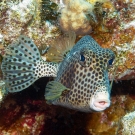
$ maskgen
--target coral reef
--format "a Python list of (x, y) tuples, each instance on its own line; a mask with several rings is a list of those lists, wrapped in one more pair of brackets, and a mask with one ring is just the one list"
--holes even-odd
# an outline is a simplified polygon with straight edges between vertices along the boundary
[(41, 1), (42, 9), (40, 14), (41, 18), (41, 22), (43, 22), (47, 20), (52, 22), (56, 20), (57, 20), (57, 18), (59, 14), (58, 10), (59, 6), (55, 3), (48, 0), (43, 0)]
[[(29, 94), (29, 92), (24, 91), (26, 92), (18, 94), (12, 95), (12, 94), (5, 97), (4, 101), (1, 103), (0, 112), (0, 134), (3, 135), (13, 134), (28, 135), (32, 134), (35, 135), (41, 135), (44, 130), (45, 120), (49, 115), (53, 116), (51, 109), (51, 105), (49, 108), (49, 106), (45, 108), (43, 107), (46, 106), (45, 102), (46, 101), (41, 99), (43, 98), (39, 96), (37, 99), (35, 96), (34, 100)], [(46, 113), (46, 109), (50, 110), (49, 111), (49, 114)], [(32, 89), (34, 96), (37, 92), (35, 93)], [(23, 97), (24, 95), (25, 97), (25, 98)], [(28, 88), (27, 90), (29, 91)]]
[(69, 31), (73, 31), (78, 35), (82, 35), (89, 34), (92, 30), (92, 28), (90, 24), (90, 15), (92, 16), (93, 14), (92, 9), (93, 11), (93, 6), (89, 3), (83, 0), (75, 0), (77, 1), (69, 0), (64, 0), (63, 2), (65, 6), (61, 11), (61, 14), (59, 20), (61, 29), (66, 32)]
[[(8, 93), (6, 90), (5, 85), (5, 83), (2, 78), (2, 71), (0, 69), (0, 105), (1, 103), (5, 97)], [(2, 57), (0, 54), (0, 64), (1, 66)], [(1, 53), (3, 54), (2, 51)], [(3, 50), (3, 49), (2, 48), (2, 50)]]
[[(87, 34), (91, 35), (102, 47), (111, 49), (115, 52), (116, 56), (113, 67), (109, 69), (109, 74), (110, 80), (127, 80), (135, 78), (135, 56), (134, 52), (135, 48), (135, 1), (133, 0), (73, 0), (50, 0), (16, 0), (12, 1), (6, 0), (0, 0), (0, 7), (0, 64), (5, 51), (5, 47), (17, 38), (21, 33), (33, 39), (35, 43), (39, 48), (41, 52), (48, 61), (61, 62), (66, 54), (74, 44), (77, 41), (84, 35)], [(128, 87), (127, 87), (120, 81), (117, 85), (117, 89), (113, 88), (112, 92), (115, 92), (115, 96), (112, 97), (112, 104), (110, 108), (100, 113), (87, 114), (76, 112), (58, 107), (50, 106), (45, 103), (44, 96), (44, 88), (49, 79), (43, 78), (36, 83), (37, 87), (34, 85), (20, 93), (7, 95), (4, 83), (2, 79), (2, 74), (0, 71), (0, 135), (14, 134), (29, 135), (33, 134), (36, 135), (55, 135), (60, 134), (83, 135), (81, 134), (90, 135), (130, 135), (134, 130), (134, 125), (135, 117), (134, 108), (135, 101), (134, 94), (134, 81), (126, 81), (131, 83), (127, 83)], [(75, 35), (69, 34), (65, 34), (66, 31), (72, 31), (76, 33), (77, 37), (75, 42)], [(44, 54), (45, 47), (50, 47), (48, 51)], [(125, 91), (119, 91), (122, 86)]]
[[(134, 40), (135, 29), (134, 25), (135, 15), (134, 9), (135, 9), (134, 1), (118, 0), (111, 1), (109, 0), (88, 0), (86, 1), (90, 3), (89, 7), (83, 7), (83, 2), (85, 6), (85, 1), (78, 1), (80, 0), (74, 2), (69, 0), (65, 0), (67, 1), (63, 1), (64, 6), (61, 10), (60, 18), (59, 19), (60, 23), (60, 27), (65, 31), (72, 30), (77, 34), (77, 40), (79, 39), (80, 35), (84, 34), (82, 31), (81, 27), (86, 25), (82, 25), (81, 22), (84, 23), (85, 21), (88, 25), (87, 29), (90, 33), (91, 36), (103, 47), (112, 49), (116, 54), (116, 58), (114, 64), (114, 66), (109, 70), (109, 74), (110, 80), (124, 80), (131, 79), (135, 78), (134, 65), (135, 61), (134, 56)], [(81, 14), (78, 19), (78, 15), (80, 14), (80, 10), (83, 14), (88, 17), (82, 18), (83, 22), (78, 20), (81, 19)], [(89, 30), (90, 26), (92, 31), (90, 32)], [(56, 1), (55, 2), (59, 4), (60, 4), (60, 2)], [(90, 8), (89, 12), (86, 10)], [(76, 5), (77, 6), (72, 6), (72, 5)], [(88, 34), (87, 31), (85, 34)], [(78, 5), (82, 5), (81, 7)], [(75, 25), (75, 29), (73, 29), (74, 27)], [(79, 6), (78, 8), (76, 7)]]
[(110, 79), (114, 79), (115, 78), (116, 80), (129, 79), (135, 78), (134, 71), (134, 61), (134, 52), (133, 54), (134, 46), (134, 40), (135, 28), (133, 27), (133, 23), (135, 18), (135, 14), (134, 10), (135, 6), (133, 2), (129, 1), (116, 0), (114, 1), (99, 1), (95, 3), (93, 11), (95, 15), (97, 20), (97, 24), (91, 24), (93, 31), (91, 35), (102, 47), (111, 49), (116, 53), (116, 57), (115, 62), (113, 68), (110, 69), (110, 74), (109, 72)]
[(0, 81), (0, 103), (1, 103), (7, 94), (8, 92), (6, 91), (5, 84), (6, 83), (1, 80)]
[(110, 0), (85, 0), (91, 3), (93, 5), (95, 5), (97, 3), (103, 3), (108, 1)]
[(21, 93), (10, 94), (4, 98), (3, 102), (1, 103), (0, 110), (0, 134), (3, 135), (13, 134), (18, 135), (16, 134), (25, 135), (56, 135), (63, 134), (67, 135), (70, 134), (74, 134), (79, 135), (84, 134), (86, 135), (87, 131), (85, 129), (85, 120), (82, 124), (82, 118), (84, 121), (85, 117), (85, 114), (81, 113), (77, 113), (74, 111), (63, 108), (50, 105), (46, 105), (44, 98), (44, 88), (46, 84), (49, 80), (48, 78), (43, 78), (39, 80), (35, 83), (35, 84), (24, 91), (20, 92)]
[[(1, 10), (0, 11), (0, 28), (1, 26), (0, 34), (1, 40), (3, 45), (6, 46), (17, 39), (20, 34), (23, 34), (33, 39), (39, 48), (45, 48), (49, 43), (48, 39), (49, 37), (53, 38), (59, 36), (60, 34), (60, 30), (58, 30), (56, 16), (55, 18), (51, 18), (50, 15), (52, 15), (52, 9), (56, 7), (56, 4), (51, 2), (52, 1), (47, 1), (47, 3), (45, 6), (45, 1), (42, 2), (41, 0), (28, 0), (30, 1), (25, 0), (21, 1), (23, 2), (9, 1), (2, 0), (0, 3)], [(48, 11), (48, 13), (47, 14), (45, 8), (51, 9)], [(57, 15), (57, 11), (54, 11), (54, 16)], [(47, 19), (50, 18), (49, 20), (44, 20)]]
[[(119, 96), (117, 96), (112, 98), (112, 103), (111, 107), (103, 112), (99, 113), (93, 113), (90, 115), (89, 116), (88, 125), (87, 123), (87, 128), (90, 134), (95, 135), (107, 135), (109, 133), (111, 135), (115, 135), (119, 134), (120, 135), (120, 123), (122, 118), (126, 113), (134, 110), (135, 106), (134, 107), (135, 101), (131, 97), (123, 95)], [(123, 131), (125, 131), (125, 129), (128, 133), (127, 129), (124, 128), (126, 127), (122, 127)], [(133, 122), (133, 118), (131, 121)], [(124, 135), (126, 134), (121, 134)], [(96, 124), (95, 122), (96, 120)], [(128, 135), (130, 135), (129, 133)]]
[[(1, 109), (1, 114), (0, 131), (1, 135), (14, 134), (19, 134), (23, 135), (23, 134), (27, 135), (32, 134), (37, 135), (41, 134), (42, 129), (44, 124), (45, 114), (41, 112), (41, 110), (37, 111), (39, 112), (33, 111), (30, 110), (33, 109), (29, 107), (30, 105), (28, 107), (28, 103), (21, 106), (17, 105), (17, 103), (13, 100), (9, 100), (9, 106), (7, 105), (6, 107), (8, 108), (3, 108), (2, 106), (3, 112)], [(35, 104), (37, 104), (37, 106), (41, 106), (39, 105), (43, 103), (40, 101), (35, 101)], [(6, 117), (5, 118), (4, 113), (6, 113)], [(25, 111), (23, 110), (24, 108), (22, 107), (25, 107)], [(36, 108), (39, 109), (39, 107)], [(14, 110), (12, 109), (13, 107), (14, 109)], [(21, 112), (22, 110), (23, 112), (23, 113)], [(3, 119), (2, 117), (3, 115)]]
[(122, 118), (121, 122), (122, 128), (122, 132), (121, 130), (122, 134), (123, 135), (133, 135), (135, 132), (135, 112), (134, 111), (129, 113), (128, 113)]

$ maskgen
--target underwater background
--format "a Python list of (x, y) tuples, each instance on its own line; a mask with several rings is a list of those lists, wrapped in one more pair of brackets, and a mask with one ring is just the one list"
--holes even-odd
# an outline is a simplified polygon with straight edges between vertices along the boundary
[[(50, 78), (44, 77), (38, 80), (28, 88), (20, 92), (12, 93), (8, 93), (3, 78), (2, 71), (0, 71), (0, 135), (70, 135), (135, 135), (135, 70), (134, 72), (135, 64), (135, 21), (135, 0), (62, 0), (12, 0), (14, 1), (6, 0), (0, 0), (0, 63), (1, 63), (8, 45), (17, 40), (20, 35), (25, 35), (32, 39), (37, 46), (44, 60), (54, 62), (61, 62), (70, 50), (79, 39), (85, 35), (90, 35), (104, 48), (108, 48), (115, 52), (116, 57), (111, 68), (109, 70), (109, 78), (112, 86), (111, 95), (111, 106), (103, 112), (84, 113), (57, 106), (47, 104), (44, 97), (45, 87), (48, 81), (53, 80)], [(71, 31), (75, 33), (71, 35)], [(49, 47), (49, 51), (45, 49)]]

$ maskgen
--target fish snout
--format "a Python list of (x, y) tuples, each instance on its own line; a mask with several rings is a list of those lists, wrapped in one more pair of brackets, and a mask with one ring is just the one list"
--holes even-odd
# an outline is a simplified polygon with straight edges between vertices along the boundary
[(110, 105), (110, 95), (106, 92), (98, 92), (97, 94), (92, 96), (91, 99), (90, 104), (90, 108), (95, 111), (102, 111), (109, 107)]

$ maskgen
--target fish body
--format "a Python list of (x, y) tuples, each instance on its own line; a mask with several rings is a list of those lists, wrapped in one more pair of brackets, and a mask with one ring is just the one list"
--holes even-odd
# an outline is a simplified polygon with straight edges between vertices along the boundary
[(80, 40), (77, 43), (66, 56), (63, 61), (59, 64), (44, 61), (41, 57), (37, 47), (31, 39), (24, 36), (20, 36), (18, 40), (7, 47), (5, 56), (2, 62), (1, 67), (6, 85), (9, 92), (17, 92), (22, 90), (28, 87), (38, 79), (42, 77), (55, 77), (54, 81), (51, 81), (47, 84), (45, 92), (45, 98), (47, 102), (52, 104), (59, 105), (81, 111), (86, 112), (97, 111), (101, 111), (109, 107), (110, 103), (110, 88), (108, 76), (108, 65), (111, 65), (114, 58), (114, 53), (110, 50), (101, 48), (93, 38), (89, 36), (85, 36)]
[[(46, 91), (45, 96), (46, 100), (51, 103), (57, 105), (59, 105), (77, 110), (85, 112), (97, 111), (101, 111), (109, 107), (110, 103), (110, 86), (108, 76), (108, 69), (109, 65), (111, 65), (113, 60), (114, 60), (115, 55), (114, 54), (111, 50), (107, 49), (101, 48), (93, 38), (89, 36), (84, 36), (81, 40), (77, 42), (77, 43), (68, 54), (61, 64), (60, 64), (57, 76), (54, 81), (48, 83), (46, 87)], [(58, 96), (55, 97), (54, 95), (57, 95), (56, 91), (59, 91)], [(60, 90), (61, 88), (61, 92), (60, 94)]]

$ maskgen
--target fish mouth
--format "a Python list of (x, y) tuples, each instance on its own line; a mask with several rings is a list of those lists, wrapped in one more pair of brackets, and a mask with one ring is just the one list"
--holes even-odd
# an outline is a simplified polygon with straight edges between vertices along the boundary
[(98, 100), (93, 103), (93, 109), (96, 111), (102, 111), (109, 107), (110, 105), (110, 101), (109, 100), (101, 99), (102, 100)]
[(100, 95), (100, 97), (96, 96), (98, 97), (93, 96), (90, 102), (90, 108), (95, 111), (102, 111), (109, 107), (110, 105), (110, 100), (108, 95)]

